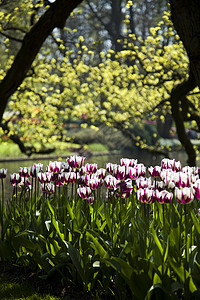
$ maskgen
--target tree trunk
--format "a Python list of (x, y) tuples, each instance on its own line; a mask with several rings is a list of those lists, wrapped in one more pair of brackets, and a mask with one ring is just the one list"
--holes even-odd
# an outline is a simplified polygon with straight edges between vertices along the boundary
[(170, 0), (171, 8), (172, 20), (175, 28), (179, 36), (183, 43), (188, 55), (190, 62), (190, 67), (195, 79), (196, 85), (200, 86), (200, 0)]
[(10, 96), (14, 93), (23, 81), (34, 60), (42, 45), (45, 40), (53, 30), (55, 28), (63, 28), (67, 19), (74, 8), (84, 0), (57, 0), (51, 4), (49, 9), (42, 15), (38, 21), (25, 36), (21, 47), (11, 67), (8, 71), (6, 75), (0, 84), (0, 122), (1, 124), (3, 114)]
[(189, 91), (193, 90), (195, 86), (193, 76), (191, 75), (187, 81), (185, 81), (174, 88), (171, 93), (171, 100), (170, 98), (171, 105), (172, 115), (174, 119), (176, 126), (178, 138), (181, 143), (185, 149), (186, 152), (188, 156), (188, 161), (187, 161), (189, 166), (195, 166), (196, 164), (196, 153), (194, 148), (189, 138), (186, 134), (185, 129), (183, 115), (181, 110), (180, 109), (181, 105), (180, 104), (181, 100), (186, 96)]
[(188, 155), (188, 165), (195, 165), (196, 161), (196, 154), (194, 148), (189, 140), (186, 135), (184, 126), (183, 121), (180, 114), (178, 102), (186, 96), (188, 92), (195, 88), (196, 86), (200, 86), (200, 4), (199, 0), (170, 0), (171, 11), (172, 19), (174, 26), (181, 39), (186, 50), (189, 58), (190, 64), (190, 74), (189, 79), (179, 86), (174, 89), (171, 96), (172, 113), (176, 124), (178, 137), (182, 144), (185, 148)]

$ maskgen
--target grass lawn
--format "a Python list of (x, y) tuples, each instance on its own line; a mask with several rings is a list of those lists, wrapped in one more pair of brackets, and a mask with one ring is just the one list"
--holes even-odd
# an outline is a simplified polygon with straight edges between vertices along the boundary
[(82, 300), (92, 300), (91, 295), (78, 286), (69, 285), (68, 283), (62, 285), (60, 277), (55, 274), (50, 278), (48, 280), (42, 279), (38, 276), (39, 274), (26, 267), (21, 266), (13, 265), (8, 262), (0, 262), (0, 300), (6, 299), (11, 300), (11, 299), (32, 300), (58, 300), (60, 299), (73, 300), (77, 299)]
[[(1, 142), (0, 145), (0, 158), (6, 158), (10, 157), (14, 158), (21, 157), (25, 157), (27, 156), (20, 152), (19, 146), (11, 142)], [(55, 147), (55, 151), (51, 154), (60, 155), (69, 155), (80, 148), (80, 144), (67, 143), (61, 142), (57, 142), (55, 143), (50, 145), (46, 145), (47, 149), (49, 147)], [(104, 145), (100, 143), (93, 143), (91, 144), (83, 146), (85, 150), (93, 153), (94, 152), (108, 152), (108, 148)], [(84, 151), (83, 154), (84, 156)]]
[(10, 281), (8, 278), (0, 278), (0, 299), (19, 299), (23, 300), (26, 299), (35, 300), (48, 300), (50, 299), (55, 300), (60, 299), (60, 298), (49, 295), (50, 294), (43, 295), (37, 292), (36, 291), (33, 285), (32, 285), (28, 282), (17, 283), (11, 282)]

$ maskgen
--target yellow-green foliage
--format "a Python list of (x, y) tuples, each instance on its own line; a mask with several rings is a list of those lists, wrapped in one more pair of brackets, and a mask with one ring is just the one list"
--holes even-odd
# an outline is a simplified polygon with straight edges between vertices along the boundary
[[(117, 41), (123, 44), (123, 51), (116, 53), (112, 50), (100, 53), (101, 63), (96, 61), (92, 51), (88, 49), (81, 35), (76, 45), (78, 54), (74, 59), (74, 53), (65, 47), (60, 38), (59, 39), (61, 50), (66, 54), (62, 57), (54, 58), (45, 47), (41, 50), (33, 64), (34, 73), (30, 72), (15, 94), (10, 99), (8, 110), (14, 112), (12, 118), (5, 114), (4, 119), (10, 118), (9, 126), (12, 130), (10, 134), (17, 133), (28, 143), (34, 143), (38, 141), (45, 144), (62, 138), (64, 128), (63, 121), (76, 120), (89, 120), (95, 125), (104, 122), (110, 126), (115, 126), (116, 121), (122, 123), (124, 127), (133, 127), (135, 123), (143, 125), (144, 119), (155, 118), (157, 110), (153, 110), (161, 101), (169, 98), (172, 88), (187, 76), (188, 66), (188, 59), (181, 42), (175, 33), (171, 24), (168, 13), (164, 13), (163, 19), (156, 27), (150, 29), (149, 36), (144, 40), (129, 33), (128, 22), (125, 28), (126, 39)], [(5, 71), (11, 64), (13, 57), (9, 58), (7, 66), (2, 65), (0, 72), (1, 79), (5, 75)], [(196, 108), (199, 108), (199, 100), (195, 95), (190, 97)], [(6, 21), (12, 19), (11, 15), (4, 17)], [(25, 13), (21, 10), (19, 15), (22, 19)], [(169, 102), (166, 102), (164, 109), (168, 110)], [(18, 7), (16, 14), (22, 8)]]

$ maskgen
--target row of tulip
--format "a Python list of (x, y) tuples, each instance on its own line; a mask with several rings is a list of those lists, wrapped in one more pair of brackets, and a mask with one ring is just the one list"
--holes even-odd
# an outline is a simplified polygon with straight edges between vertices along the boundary
[[(181, 163), (174, 160), (163, 159), (160, 166), (146, 168), (143, 164), (138, 164), (136, 159), (121, 159), (121, 165), (106, 163), (106, 169), (100, 168), (94, 163), (83, 166), (85, 158), (80, 156), (72, 156), (65, 162), (50, 162), (46, 168), (46, 172), (43, 172), (43, 164), (35, 164), (31, 167), (20, 167), (19, 172), (10, 175), (11, 185), (31, 190), (32, 188), (30, 177), (38, 179), (41, 184), (42, 191), (53, 193), (55, 190), (55, 185), (60, 186), (67, 185), (70, 183), (77, 183), (79, 187), (77, 191), (80, 197), (89, 200), (93, 190), (100, 188), (104, 184), (106, 188), (114, 191), (118, 190), (117, 195), (127, 199), (133, 191), (133, 185), (136, 184), (137, 188), (137, 196), (138, 200), (144, 203), (151, 203), (157, 201), (161, 203), (168, 203), (172, 201), (174, 195), (178, 203), (189, 203), (195, 199), (200, 199), (200, 180), (199, 178), (200, 168), (196, 167), (185, 167), (181, 168)], [(5, 178), (7, 173), (6, 169), (0, 169), (0, 178)], [(148, 173), (150, 177), (146, 177), (146, 173)]]
[(82, 283), (84, 287), (92, 292), (96, 291), (96, 298), (103, 292), (120, 298), (149, 299), (156, 296), (157, 292), (172, 299), (191, 299), (199, 296), (200, 282), (200, 169), (196, 167), (182, 167), (180, 162), (163, 158), (161, 165), (147, 168), (135, 159), (122, 158), (119, 164), (106, 163), (105, 168), (100, 168), (94, 163), (85, 163), (85, 157), (79, 156), (71, 156), (64, 162), (55, 161), (48, 164), (45, 170), (42, 164), (35, 164), (31, 167), (21, 167), (18, 173), (10, 174), (10, 182), (13, 187), (13, 194), (11, 199), (4, 199), (4, 179), (7, 175), (7, 170), (0, 168), (0, 176), (2, 184), (2, 199), (0, 207), (1, 221), (1, 233), (0, 254), (1, 258), (20, 263), (37, 266), (48, 276), (58, 270), (65, 282)]

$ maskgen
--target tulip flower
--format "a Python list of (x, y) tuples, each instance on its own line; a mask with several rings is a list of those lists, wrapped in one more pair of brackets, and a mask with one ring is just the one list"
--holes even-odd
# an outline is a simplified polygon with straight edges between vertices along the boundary
[(88, 179), (87, 184), (90, 188), (92, 190), (96, 189), (102, 185), (102, 181), (101, 179), (97, 177), (93, 177), (93, 178)]
[(155, 188), (159, 190), (160, 191), (164, 189), (165, 187), (165, 183), (162, 181), (155, 181), (157, 182), (154, 181), (151, 187), (153, 188), (151, 189), (155, 189)]
[(54, 161), (55, 162), (50, 161), (49, 164), (49, 166), (47, 166), (48, 170), (48, 172), (53, 172), (51, 173), (57, 174), (61, 172), (62, 168), (62, 162)]
[(174, 172), (172, 169), (163, 169), (160, 173), (160, 177), (164, 182), (166, 184), (170, 181), (173, 176)]
[(146, 172), (146, 166), (145, 168), (144, 164), (140, 163), (141, 164), (136, 164), (134, 167), (136, 170), (137, 177), (141, 176), (145, 176)]
[(12, 173), (14, 174), (10, 174), (10, 181), (13, 186), (17, 186), (19, 182), (20, 183), (21, 182), (21, 178), (20, 174), (16, 173)]
[(32, 188), (31, 184), (28, 178), (26, 177), (22, 178), (24, 177), (21, 177), (21, 181), (17, 184), (18, 187), (23, 188), (27, 190), (31, 190)]
[(92, 174), (96, 173), (98, 167), (96, 163), (92, 164), (87, 163), (85, 166), (85, 172), (88, 174)]
[(89, 197), (85, 199), (88, 203), (93, 204), (94, 204), (94, 196), (90, 196), (92, 197)]
[(29, 168), (27, 167), (20, 167), (19, 170), (19, 175), (22, 177), (29, 177)]
[(129, 167), (129, 176), (127, 176), (134, 180), (140, 177), (141, 177), (145, 176), (146, 171), (146, 167), (142, 164), (137, 164), (133, 167)]
[(149, 188), (145, 188), (143, 189), (138, 189), (137, 192), (137, 196), (138, 200), (142, 203), (146, 203), (149, 204), (153, 202), (154, 200), (154, 190), (148, 189)]
[(48, 172), (43, 172), (45, 173), (39, 172), (37, 175), (38, 180), (42, 183), (49, 183), (52, 179), (52, 174)]
[(104, 180), (104, 182), (105, 186), (109, 189), (115, 189), (119, 180), (117, 180), (114, 176), (110, 175), (107, 175)]
[(171, 179), (175, 184), (175, 186), (179, 188), (183, 187), (187, 187), (189, 183), (189, 175), (188, 173), (178, 172), (174, 172), (172, 177)]
[(152, 167), (152, 166), (148, 168), (149, 174), (152, 175), (150, 176), (155, 178), (158, 177), (160, 178), (161, 168), (162, 167), (158, 166)]
[(181, 162), (179, 161), (175, 161), (174, 164), (173, 170), (177, 172), (181, 171)]
[(169, 160), (171, 159), (165, 158), (163, 160), (162, 158), (161, 165), (161, 169), (173, 169), (174, 168), (175, 160), (176, 159)]
[(106, 166), (106, 171), (110, 173), (113, 173), (114, 168), (117, 167), (117, 164), (107, 163)]
[(98, 172), (96, 172), (99, 178), (104, 179), (106, 176), (106, 169), (102, 168), (101, 168), (96, 171)]
[(86, 172), (85, 166), (81, 166), (83, 167), (80, 167), (78, 171), (80, 176), (83, 176)]
[(92, 189), (91, 191), (90, 187), (79, 187), (77, 190), (77, 192), (80, 198), (84, 199), (88, 199), (91, 195), (92, 193)]
[(50, 192), (48, 193), (53, 194), (55, 190), (55, 185), (52, 183), (45, 183), (47, 184), (42, 183), (41, 186), (43, 191), (47, 193)]
[(184, 173), (195, 174), (193, 175), (198, 175), (198, 167), (194, 167), (186, 166), (182, 168), (182, 172)]
[(157, 201), (160, 203), (170, 203), (172, 201), (173, 197), (173, 193), (171, 192), (165, 191), (167, 190), (162, 190), (162, 192), (161, 190), (157, 196)]
[(135, 182), (136, 182), (137, 189), (144, 188), (150, 188), (152, 183), (151, 178), (147, 178), (142, 176), (138, 178), (137, 178)]
[(33, 166), (29, 168), (30, 174), (30, 176), (35, 178), (39, 172), (42, 172), (43, 168), (43, 164), (39, 163), (38, 164), (34, 164)]
[(113, 175), (119, 180), (124, 180), (128, 178), (129, 172), (129, 167), (127, 166), (123, 166), (117, 165), (113, 170)]
[(123, 158), (120, 160), (121, 165), (126, 165), (132, 167), (134, 167), (137, 163), (137, 159), (133, 159)]
[(195, 190), (195, 195), (194, 195), (196, 199), (200, 200), (200, 179), (199, 179), (193, 184), (194, 192)]
[(175, 197), (178, 203), (184, 204), (188, 204), (192, 202), (194, 198), (194, 189), (191, 187), (185, 187), (180, 189), (176, 187), (175, 190)]
[(7, 169), (1, 168), (0, 171), (0, 178), (2, 179), (6, 177), (7, 173)]
[(77, 181), (80, 176), (74, 172), (64, 172), (58, 175), (58, 179), (62, 185), (64, 184), (73, 183)]
[(67, 161), (70, 167), (73, 168), (78, 169), (82, 167), (85, 159), (85, 157), (81, 156), (73, 155), (75, 156), (70, 156), (70, 158), (67, 158)]
[(126, 180), (118, 182), (116, 186), (117, 190), (117, 196), (120, 197), (125, 198), (129, 197), (133, 189), (132, 180), (130, 179), (126, 179)]
[(70, 172), (64, 172), (60, 174), (58, 174), (58, 181), (59, 181), (61, 185), (65, 185), (70, 183), (71, 182), (70, 179)]
[(72, 170), (68, 162), (62, 162), (62, 172), (68, 172), (72, 171)]

